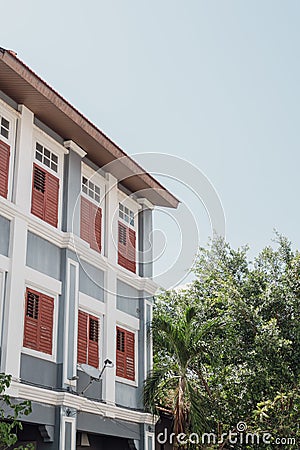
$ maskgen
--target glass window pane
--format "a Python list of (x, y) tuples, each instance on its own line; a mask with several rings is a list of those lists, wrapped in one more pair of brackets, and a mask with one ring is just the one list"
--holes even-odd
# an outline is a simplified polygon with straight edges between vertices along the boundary
[(9, 121), (2, 117), (1, 124), (7, 129), (9, 129)]
[(52, 161), (56, 163), (58, 162), (58, 157), (56, 155), (52, 154), (51, 157)]
[(46, 158), (44, 158), (44, 164), (48, 167), (50, 167), (50, 159)]
[(95, 186), (95, 192), (100, 195), (100, 188), (97, 186)]
[(99, 204), (100, 200), (100, 196), (97, 194), (95, 194), (95, 199)]
[(82, 189), (85, 194), (87, 194), (88, 190), (86, 186), (83, 186)]
[(6, 138), (8, 138), (8, 132), (5, 128), (1, 127), (1, 134)]
[(44, 155), (48, 158), (50, 158), (50, 151), (48, 149), (44, 148)]
[(36, 149), (41, 153), (43, 152), (43, 148), (37, 141), (36, 145)]
[(42, 155), (38, 152), (36, 152), (36, 159), (40, 161), (41, 163), (42, 161)]
[(56, 164), (52, 162), (51, 165), (51, 169), (56, 172), (57, 172), (57, 165)]

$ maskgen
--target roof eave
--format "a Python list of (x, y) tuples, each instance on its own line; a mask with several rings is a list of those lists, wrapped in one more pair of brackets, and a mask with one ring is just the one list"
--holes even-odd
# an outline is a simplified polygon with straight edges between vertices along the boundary
[(0, 47), (0, 89), (19, 104), (25, 104), (35, 115), (39, 119), (61, 136), (65, 140), (72, 140), (86, 151), (90, 159), (100, 167), (120, 159), (120, 164), (111, 164), (111, 173), (119, 179), (122, 172), (122, 184), (132, 192), (143, 191), (141, 196), (148, 199), (153, 205), (173, 208), (177, 208), (179, 200), (131, 158), (115, 143), (82, 114), (36, 74), (13, 53)]

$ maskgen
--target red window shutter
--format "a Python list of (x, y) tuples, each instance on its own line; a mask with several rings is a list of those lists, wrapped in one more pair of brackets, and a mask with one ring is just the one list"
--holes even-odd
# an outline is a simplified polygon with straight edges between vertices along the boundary
[(80, 233), (81, 239), (85, 240), (86, 242), (90, 243), (90, 203), (85, 197), (81, 196), (81, 214)]
[(87, 332), (88, 318), (88, 314), (84, 312), (79, 310), (78, 313), (78, 332), (77, 353), (77, 360), (79, 364), (86, 364), (87, 362), (87, 353), (88, 339)]
[(81, 238), (90, 244), (91, 248), (101, 253), (101, 240), (102, 218), (102, 210), (89, 200), (82, 196), (81, 199), (81, 217), (80, 234)]
[(88, 333), (89, 331), (88, 342), (88, 364), (97, 368), (99, 367), (99, 319), (95, 317), (91, 316), (89, 316), (89, 328)]
[(126, 362), (125, 345), (125, 330), (123, 330), (117, 327), (116, 332), (116, 375), (120, 377), (125, 377), (126, 372), (125, 367)]
[(10, 146), (2, 141), (0, 139), (0, 195), (6, 198), (7, 198), (8, 190), (8, 184), (9, 168), (10, 150)]
[(90, 205), (90, 225), (91, 229), (90, 236), (90, 244), (91, 248), (99, 252), (101, 252), (101, 236), (102, 216), (102, 212), (101, 208), (97, 208), (97, 206), (89, 201)]
[(38, 350), (44, 353), (52, 354), (53, 330), (53, 325), (54, 303), (54, 299), (43, 294), (41, 294), (40, 297), (41, 299), (39, 315), (39, 346)]
[(133, 381), (135, 380), (135, 337), (134, 333), (128, 331), (117, 327), (116, 332), (117, 332), (116, 341), (116, 375)]
[(128, 227), (127, 230), (128, 234), (127, 247), (127, 267), (130, 271), (135, 273), (136, 271), (136, 235), (135, 231)]
[(127, 258), (127, 227), (120, 222), (118, 222), (118, 264), (126, 268)]
[(120, 222), (118, 222), (118, 264), (130, 271), (136, 273), (136, 234), (134, 230), (126, 226)]
[(126, 378), (130, 380), (135, 380), (135, 337), (134, 333), (126, 331)]
[(23, 345), (28, 348), (43, 352), (43, 353), (52, 354), (53, 332), (54, 299), (31, 289), (27, 289), (26, 291), (25, 312)]
[(45, 207), (45, 203), (46, 181), (46, 171), (42, 169), (34, 163), (33, 170), (32, 193), (32, 201), (31, 212), (38, 217), (44, 220)]
[(46, 175), (46, 185), (45, 208), (45, 213), (44, 220), (52, 226), (57, 227), (58, 223), (58, 208), (59, 186), (59, 179), (53, 175), (47, 172)]
[(29, 348), (38, 350), (39, 319), (40, 296), (37, 292), (27, 289), (25, 296), (25, 310), (24, 329), (23, 346)]

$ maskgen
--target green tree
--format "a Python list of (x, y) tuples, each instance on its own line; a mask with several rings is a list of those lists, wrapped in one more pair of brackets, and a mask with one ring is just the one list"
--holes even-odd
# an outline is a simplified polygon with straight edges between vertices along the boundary
[[(163, 406), (171, 412), (174, 418), (174, 430), (176, 434), (194, 431), (204, 431), (204, 425), (208, 425), (209, 407), (212, 401), (211, 394), (202, 369), (201, 360), (209, 357), (203, 344), (204, 336), (209, 333), (215, 323), (215, 319), (202, 322), (198, 322), (196, 309), (188, 305), (181, 305), (180, 315), (175, 318), (172, 313), (166, 314), (161, 302), (161, 310), (156, 312), (151, 331), (155, 337), (155, 360), (154, 369), (145, 382), (144, 397), (146, 407), (155, 414), (158, 406)], [(206, 396), (210, 399), (208, 403)]]
[[(274, 247), (266, 247), (253, 261), (249, 261), (247, 246), (234, 251), (223, 239), (216, 239), (210, 243), (209, 248), (200, 250), (195, 267), (195, 280), (186, 291), (163, 293), (157, 300), (154, 312), (154, 322), (153, 331), (155, 355), (153, 374), (149, 377), (146, 386), (153, 376), (161, 370), (163, 374), (163, 381), (171, 376), (164, 373), (172, 367), (170, 361), (181, 359), (178, 352), (194, 349), (193, 357), (189, 358), (187, 373), (192, 374), (193, 386), (197, 401), (210, 407), (202, 410), (202, 415), (198, 414), (188, 420), (188, 428), (192, 431), (204, 429), (219, 433), (235, 429), (237, 423), (242, 421), (253, 427), (260, 429), (254, 412), (263, 406), (278, 405), (277, 396), (298, 390), (300, 374), (300, 253), (292, 250), (291, 242), (276, 233), (276, 242)], [(191, 330), (200, 328), (207, 323), (211, 325), (198, 342), (197, 337), (185, 332), (185, 345), (180, 344), (176, 348), (165, 344), (168, 340), (160, 324), (166, 321), (176, 330), (181, 327), (188, 306), (194, 311)], [(150, 398), (162, 406), (173, 407), (173, 413), (178, 414), (175, 409), (178, 392), (169, 388), (167, 383), (154, 384)], [(300, 418), (299, 408), (295, 406), (289, 419), (283, 418), (293, 436)], [(177, 373), (173, 370), (175, 378)]]
[[(17, 434), (18, 430), (22, 430), (22, 423), (20, 420), (20, 415), (29, 415), (31, 412), (31, 403), (28, 401), (14, 402), (9, 395), (4, 392), (9, 388), (11, 381), (11, 375), (7, 375), (3, 373), (0, 373), (0, 393), (2, 405), (0, 405), (0, 450), (5, 450), (13, 446), (18, 440)], [(29, 450), (33, 448), (30, 443), (28, 446), (24, 447), (25, 446), (13, 447), (17, 450)]]

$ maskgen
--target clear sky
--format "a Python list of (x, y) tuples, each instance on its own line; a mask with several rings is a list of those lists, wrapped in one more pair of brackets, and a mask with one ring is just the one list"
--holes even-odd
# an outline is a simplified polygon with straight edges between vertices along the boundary
[[(291, 0), (218, 0), (159, 1), (127, 0), (53, 1), (49, 2), (11, 0), (6, 3), (1, 25), (1, 46), (15, 50), (24, 61), (130, 154), (149, 153), (165, 153), (181, 157), (197, 166), (209, 179), (221, 199), (226, 217), (226, 237), (233, 246), (249, 243), (254, 254), (271, 241), (273, 227), (285, 234), (299, 247), (299, 183), (300, 158), (299, 154), (300, 62), (300, 2)], [(209, 223), (204, 209), (182, 186), (166, 177), (164, 181), (193, 212), (200, 230), (200, 244), (204, 245), (210, 233)], [(167, 265), (173, 257), (172, 250), (178, 246), (178, 237), (170, 225)], [(164, 219), (157, 217), (157, 224), (165, 224)]]

